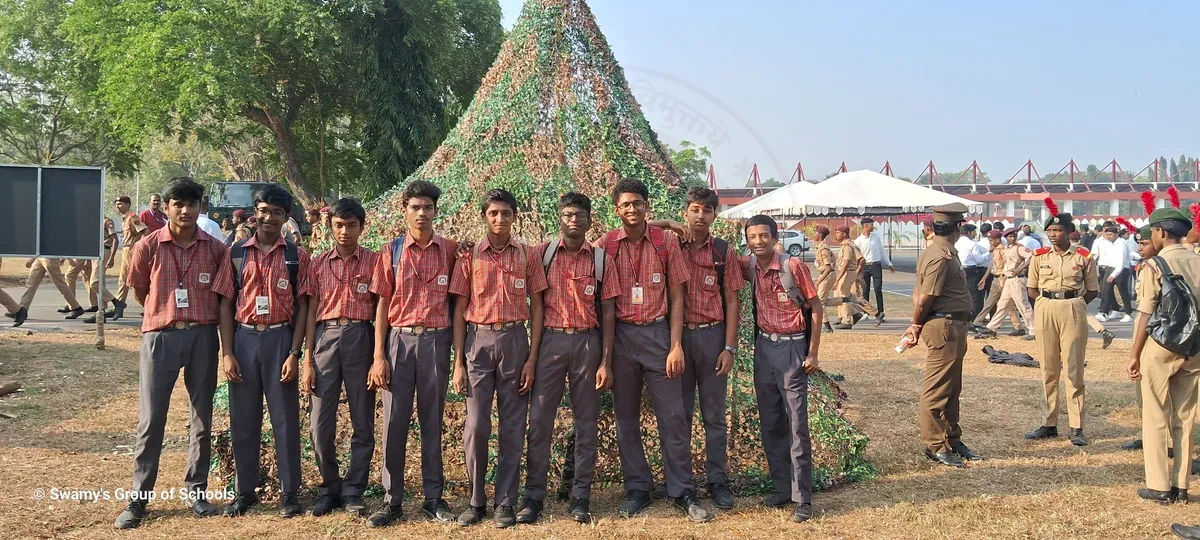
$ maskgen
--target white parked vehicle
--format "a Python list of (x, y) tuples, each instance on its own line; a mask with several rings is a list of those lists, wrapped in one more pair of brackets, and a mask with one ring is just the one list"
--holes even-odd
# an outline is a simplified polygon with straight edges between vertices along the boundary
[(809, 249), (807, 236), (799, 231), (789, 230), (781, 230), (779, 233), (779, 240), (782, 244), (785, 252), (792, 256), (798, 256)]

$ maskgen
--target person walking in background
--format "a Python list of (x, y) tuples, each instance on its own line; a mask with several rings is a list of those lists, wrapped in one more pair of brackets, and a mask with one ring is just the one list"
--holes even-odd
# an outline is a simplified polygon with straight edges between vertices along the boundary
[[(115, 231), (115, 225), (112, 219), (106, 217), (103, 222), (103, 254), (101, 259), (93, 265), (88, 280), (89, 298), (93, 306), (98, 304), (107, 307), (108, 303), (115, 302), (114, 296), (108, 291), (106, 283), (100, 283), (100, 271), (102, 267), (106, 270), (113, 268), (115, 259), (118, 240)], [(85, 323), (92, 324), (97, 323), (97, 315), (84, 320)], [(110, 313), (105, 311), (104, 316), (109, 317)], [(99, 301), (100, 297), (104, 300)]]
[(138, 216), (147, 227), (149, 232), (154, 232), (166, 225), (168, 220), (167, 216), (162, 210), (162, 196), (156, 193), (151, 195), (149, 199), (149, 207), (145, 210)]
[[(858, 297), (855, 293), (854, 287), (858, 280), (858, 276), (864, 260), (855, 243), (849, 240), (849, 227), (844, 225), (836, 228), (834, 234), (834, 239), (840, 246), (836, 270), (835, 292), (842, 300), (838, 312), (840, 323), (833, 328), (849, 330), (865, 316), (864, 311), (874, 310), (866, 300)], [(876, 311), (877, 325), (882, 322), (881, 312)]]
[(1005, 232), (1012, 242), (1003, 248), (1003, 259), (1004, 263), (1001, 284), (1002, 290), (998, 300), (996, 312), (987, 326), (979, 331), (975, 338), (996, 337), (996, 331), (1013, 309), (1019, 311), (1025, 323), (1025, 329), (1014, 323), (1014, 330), (1009, 336), (1025, 336), (1025, 340), (1035, 340), (1033, 329), (1035, 328), (1033, 310), (1029, 303), (1027, 283), (1027, 269), (1033, 253), (1016, 241), (1016, 229), (1011, 229)]
[(224, 239), (226, 246), (231, 246), (234, 242), (248, 239), (252, 234), (249, 230), (249, 226), (247, 222), (247, 216), (245, 210), (237, 209), (232, 212), (231, 230), (227, 232)]
[[(68, 288), (73, 291), (78, 292), (77, 285), (81, 276), (84, 283), (85, 289), (88, 293), (90, 302), (90, 306), (84, 313), (94, 313), (98, 311), (97, 298), (95, 291), (89, 278), (92, 270), (93, 264), (91, 259), (70, 259), (68, 262), (68, 270), (65, 276)], [(56, 310), (60, 313), (66, 314), (71, 312), (70, 306), (65, 306)]]
[(883, 242), (880, 234), (876, 233), (876, 226), (874, 220), (868, 216), (861, 219), (861, 234), (854, 242), (864, 261), (861, 277), (864, 283), (863, 300), (869, 303), (871, 299), (871, 292), (874, 287), (877, 312), (876, 317), (881, 323), (885, 320), (885, 310), (882, 286), (883, 280), (883, 267), (886, 266), (893, 275), (895, 270)]
[(69, 288), (61, 269), (61, 259), (39, 258), (31, 258), (26, 263), (26, 267), (30, 269), (26, 284), (26, 288), (20, 300), (18, 308), (13, 314), (14, 322), (14, 327), (19, 327), (27, 320), (29, 309), (40, 285), (44, 277), (48, 275), (55, 286), (66, 301), (69, 312), (65, 318), (69, 320), (77, 319), (85, 312), (76, 299), (75, 291)]
[(1080, 246), (1090, 251), (1094, 251), (1093, 246), (1097, 238), (1097, 234), (1092, 230), (1088, 223), (1080, 224), (1080, 238), (1078, 242)]
[[(1130, 256), (1128, 244), (1119, 238), (1117, 229), (1114, 225), (1104, 228), (1104, 242), (1096, 242), (1098, 251), (1093, 254), (1099, 268), (1099, 278), (1101, 282), (1101, 302), (1095, 318), (1101, 322), (1117, 317), (1119, 313), (1124, 313), (1121, 322), (1131, 322), (1132, 305), (1127, 281), (1125, 275), (1129, 268)], [(1125, 310), (1120, 312), (1115, 295), (1119, 291), (1125, 306)]]
[(121, 231), (123, 235), (121, 246), (121, 269), (117, 274), (119, 278), (117, 289), (114, 301), (114, 309), (111, 318), (117, 320), (122, 317), (127, 303), (129, 289), (128, 278), (131, 258), (133, 248), (139, 239), (146, 235), (149, 230), (137, 215), (130, 210), (131, 198), (125, 195), (120, 195), (115, 201), (116, 211), (122, 219), (122, 226)]
[[(994, 228), (988, 233), (990, 265), (987, 278), (978, 285), (986, 290), (987, 295), (982, 306), (971, 324), (972, 330), (978, 331), (986, 325), (989, 317), (993, 315), (1003, 290), (1005, 261), (1004, 256), (1005, 248), (1003, 230)], [(1020, 328), (1020, 322), (1016, 311), (1010, 311), (1010, 318), (1014, 328)]]
[[(831, 232), (827, 227), (818, 225), (814, 229), (814, 237), (816, 241), (814, 245), (816, 277), (814, 279), (818, 300), (826, 307), (842, 304), (842, 297), (831, 295), (835, 284), (834, 257), (826, 242)], [(829, 320), (825, 317), (821, 332), (832, 333), (833, 329)]]
[(1025, 247), (1031, 251), (1036, 251), (1042, 247), (1042, 243), (1038, 236), (1034, 234), (1032, 227), (1027, 224), (1021, 227), (1021, 233), (1018, 239)]
[(972, 303), (970, 310), (971, 316), (969, 320), (973, 320), (978, 314), (984, 303), (984, 291), (979, 284), (985, 279), (988, 267), (991, 263), (989, 250), (978, 243), (976, 235), (976, 226), (972, 224), (962, 223), (960, 234), (954, 245), (961, 267), (964, 271), (968, 284), (968, 290)]

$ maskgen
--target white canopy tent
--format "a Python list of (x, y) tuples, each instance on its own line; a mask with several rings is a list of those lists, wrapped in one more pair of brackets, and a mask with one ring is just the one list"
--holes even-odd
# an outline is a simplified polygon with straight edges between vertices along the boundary
[[(857, 170), (840, 174), (814, 185), (802, 195), (802, 203), (776, 209), (780, 214), (813, 216), (822, 215), (880, 215), (921, 213), (928, 212), (930, 207), (951, 203), (961, 203), (967, 205), (969, 214), (982, 214), (986, 205), (869, 170)], [(756, 199), (745, 204), (753, 203)]]
[(776, 215), (789, 213), (786, 209), (801, 207), (810, 200), (806, 195), (818, 185), (805, 181), (801, 181), (781, 187), (720, 213), (720, 217), (728, 219), (748, 219), (758, 214)]

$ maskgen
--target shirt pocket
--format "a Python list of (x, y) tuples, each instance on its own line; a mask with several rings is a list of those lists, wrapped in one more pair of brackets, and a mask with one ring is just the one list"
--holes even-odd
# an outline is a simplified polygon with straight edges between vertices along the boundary
[(697, 277), (699, 281), (695, 284), (699, 289), (708, 292), (719, 292), (720, 285), (720, 281), (715, 268), (702, 267)]
[(593, 302), (599, 293), (596, 286), (596, 280), (592, 277), (584, 277), (570, 280), (576, 297), (585, 302)]
[(350, 281), (348, 285), (352, 299), (366, 301), (371, 299), (370, 286), (370, 276), (362, 275), (355, 275)]
[(191, 276), (191, 283), (197, 288), (206, 290), (211, 288), (211, 284), (215, 280), (217, 268), (216, 263), (211, 261), (196, 261), (196, 267)]

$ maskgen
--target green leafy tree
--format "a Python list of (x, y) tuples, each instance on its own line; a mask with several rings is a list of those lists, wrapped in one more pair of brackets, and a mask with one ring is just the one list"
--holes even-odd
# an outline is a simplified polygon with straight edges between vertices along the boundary
[(677, 148), (673, 148), (669, 145), (663, 143), (671, 157), (672, 161), (679, 172), (685, 190), (695, 186), (707, 186), (707, 172), (712, 154), (706, 146), (697, 146), (688, 140), (681, 140)]
[(108, 119), (89, 94), (97, 75), (96, 66), (77, 60), (72, 47), (61, 32), (61, 24), (66, 15), (66, 3), (61, 0), (0, 0), (0, 161), (54, 165), (75, 165), (104, 166), (117, 173), (130, 173), (137, 165), (137, 149), (123, 144), (110, 129)]
[[(459, 51), (460, 46), (474, 48), (487, 39), (486, 27), (499, 34), (499, 9), (494, 0), (468, 0), (461, 5), (479, 10), (463, 14), (457, 1), (352, 0), (74, 0), (66, 25), (69, 36), (86, 58), (102, 67), (98, 94), (108, 108), (121, 113), (117, 125), (124, 140), (140, 140), (147, 132), (196, 131), (206, 140), (221, 142), (231, 134), (221, 130), (237, 117), (255, 124), (273, 141), (273, 153), (288, 185), (307, 203), (328, 190), (326, 175), (339, 180), (361, 177), (368, 159), (398, 164), (385, 172), (394, 175), (424, 158), (389, 159), (388, 154), (427, 153), (433, 146), (423, 139), (438, 136), (430, 126), (444, 126), (443, 111), (455, 102), (454, 91), (470, 92), (471, 65), (478, 65), (488, 51)], [(381, 118), (372, 107), (407, 90), (404, 86), (423, 77), (434, 83), (412, 89), (416, 94)], [(401, 66), (413, 72), (401, 78), (378, 66), (396, 58), (426, 58)]]

